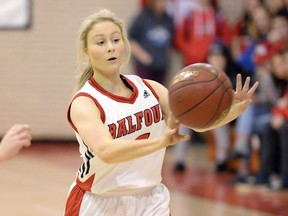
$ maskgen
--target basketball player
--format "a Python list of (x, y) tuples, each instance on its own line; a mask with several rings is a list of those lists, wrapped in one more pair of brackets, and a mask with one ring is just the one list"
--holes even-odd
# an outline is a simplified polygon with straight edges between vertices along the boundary
[[(79, 50), (87, 59), (87, 67), (81, 74), (77, 83), (77, 90), (69, 106), (67, 116), (70, 123), (75, 132), (80, 148), (80, 152), (84, 162), (79, 169), (74, 183), (72, 184), (66, 204), (65, 215), (70, 216), (79, 215), (84, 216), (133, 216), (138, 215), (153, 216), (157, 215), (166, 216), (170, 214), (169, 205), (170, 201), (168, 189), (161, 183), (161, 171), (166, 147), (170, 146), (182, 141), (189, 139), (189, 135), (180, 135), (178, 131), (179, 123), (175, 121), (168, 105), (168, 91), (164, 86), (154, 81), (142, 79), (135, 75), (122, 75), (119, 70), (121, 65), (129, 60), (130, 50), (124, 23), (109, 10), (103, 9), (98, 12), (89, 16), (81, 25), (79, 35)], [(238, 82), (235, 94), (235, 99), (231, 111), (225, 119), (214, 127), (227, 123), (241, 114), (251, 101), (251, 97), (257, 86), (257, 83), (249, 90), (249, 78), (242, 89), (241, 76), (238, 76)]]
[(25, 124), (16, 124), (10, 128), (6, 133), (1, 141), (0, 148), (0, 162), (6, 161), (12, 158), (18, 154), (23, 147), (29, 147), (31, 144), (30, 126)]

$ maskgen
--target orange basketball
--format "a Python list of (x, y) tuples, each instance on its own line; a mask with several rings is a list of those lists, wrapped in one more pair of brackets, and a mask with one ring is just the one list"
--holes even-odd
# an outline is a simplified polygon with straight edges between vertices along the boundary
[(169, 92), (169, 99), (170, 107), (176, 118), (184, 125), (190, 128), (199, 129), (208, 127), (217, 121), (221, 120), (228, 112), (231, 106), (234, 92), (232, 84), (226, 73), (215, 67), (209, 64), (203, 63), (195, 63), (197, 64), (192, 64), (182, 69), (174, 76), (168, 88)]

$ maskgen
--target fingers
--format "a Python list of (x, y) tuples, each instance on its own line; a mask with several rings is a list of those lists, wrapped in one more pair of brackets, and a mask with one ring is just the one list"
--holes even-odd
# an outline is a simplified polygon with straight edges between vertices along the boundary
[(177, 129), (171, 129), (170, 128), (169, 133), (173, 138), (172, 144), (173, 143), (178, 143), (182, 141), (186, 141), (190, 139), (190, 135), (184, 134), (179, 134), (179, 130)]
[(31, 139), (30, 138), (26, 138), (26, 139), (19, 140), (19, 142), (20, 146), (25, 147), (29, 147), (31, 144)]
[(8, 136), (11, 137), (8, 139), (15, 139), (13, 140), (19, 144), (19, 145), (27, 147), (31, 145), (31, 143), (32, 137), (30, 133), (31, 129), (29, 125), (25, 124), (15, 124), (10, 128)]
[(248, 94), (249, 98), (250, 97), (252, 96), (259, 85), (259, 82), (258, 81), (254, 83), (254, 84), (250, 89), (247, 94)]
[(180, 135), (180, 141), (186, 141), (190, 139), (190, 135), (185, 134), (183, 135), (180, 134), (179, 137)]
[(18, 139), (21, 140), (31, 140), (32, 138), (30, 134), (31, 133), (27, 133), (21, 132), (23, 133), (18, 134)]
[(250, 84), (250, 77), (247, 77), (245, 81), (244, 85), (242, 89), (244, 92), (247, 92), (249, 88)]
[(16, 124), (12, 126), (7, 133), (12, 134), (10, 135), (15, 135), (25, 132), (25, 133), (30, 132), (31, 129), (29, 125), (25, 124)]
[(242, 78), (241, 74), (237, 74), (236, 90), (236, 92), (237, 92), (241, 91), (242, 87)]
[(252, 97), (251, 96), (253, 95), (259, 84), (259, 82), (258, 81), (254, 83), (254, 85), (249, 89), (250, 84), (251, 80), (251, 78), (249, 77), (246, 78), (243, 88), (242, 85), (242, 81), (241, 74), (237, 74), (237, 78), (236, 89), (237, 92), (244, 91), (242, 92), (247, 92), (248, 96)]
[(25, 124), (17, 124), (19, 125), (14, 125), (16, 126), (15, 130), (17, 130), (15, 131), (19, 133), (26, 132), (30, 132), (31, 129), (29, 125)]

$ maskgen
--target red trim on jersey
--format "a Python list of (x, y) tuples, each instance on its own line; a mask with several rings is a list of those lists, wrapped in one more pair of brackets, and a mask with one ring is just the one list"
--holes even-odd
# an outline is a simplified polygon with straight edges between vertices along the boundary
[(73, 123), (71, 119), (70, 113), (71, 107), (72, 102), (78, 97), (82, 96), (87, 97), (88, 97), (93, 100), (95, 104), (99, 110), (100, 112), (100, 116), (103, 123), (105, 122), (106, 118), (104, 110), (98, 101), (93, 97), (90, 94), (81, 92), (77, 94), (73, 97), (73, 98), (69, 105), (67, 113), (67, 118), (70, 124), (75, 131), (78, 132), (77, 128), (76, 127)]
[(81, 189), (78, 185), (75, 185), (71, 191), (70, 192), (67, 200), (66, 203), (64, 216), (78, 216), (80, 212), (80, 209), (83, 198), (85, 194), (85, 191)]
[(93, 183), (95, 177), (95, 173), (89, 177), (85, 182), (81, 182), (79, 179), (79, 177), (77, 177), (76, 182), (77, 184), (82, 190), (91, 192), (91, 187)]
[(158, 101), (159, 101), (159, 96), (158, 95), (153, 88), (146, 80), (142, 79), (142, 80), (144, 83), (151, 91)]
[(129, 85), (130, 85), (132, 89), (132, 93), (130, 97), (129, 98), (116, 95), (111, 93), (107, 91), (98, 84), (92, 76), (89, 81), (90, 85), (91, 85), (98, 91), (104, 95), (105, 95), (114, 100), (118, 102), (124, 103), (128, 103), (133, 104), (135, 101), (138, 95), (138, 90), (134, 83), (124, 76), (122, 75), (120, 75), (122, 80), (126, 80)]

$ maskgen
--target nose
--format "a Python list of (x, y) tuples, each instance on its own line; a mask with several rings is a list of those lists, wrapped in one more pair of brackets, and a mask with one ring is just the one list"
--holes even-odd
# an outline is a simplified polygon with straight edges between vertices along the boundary
[(114, 49), (114, 44), (110, 41), (109, 43), (108, 41), (107, 48), (108, 52), (114, 52), (115, 48)]

